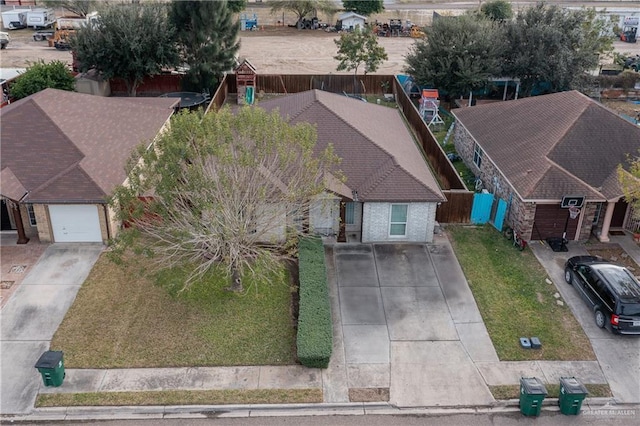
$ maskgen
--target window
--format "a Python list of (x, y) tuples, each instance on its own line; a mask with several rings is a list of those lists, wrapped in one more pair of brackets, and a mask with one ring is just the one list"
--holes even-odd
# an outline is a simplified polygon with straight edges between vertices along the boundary
[(353, 202), (346, 202), (345, 205), (345, 224), (347, 225), (351, 225), (355, 224), (355, 203)]
[(390, 233), (389, 231), (390, 236), (406, 236), (407, 216), (408, 205), (404, 204), (392, 204), (391, 208)]
[(30, 225), (33, 227), (37, 226), (37, 223), (35, 214), (34, 209), (32, 204), (28, 204), (27, 207), (27, 209)]
[(475, 165), (479, 168), (481, 167), (482, 159), (484, 154), (482, 149), (480, 148), (478, 144), (474, 144), (474, 152), (473, 161)]

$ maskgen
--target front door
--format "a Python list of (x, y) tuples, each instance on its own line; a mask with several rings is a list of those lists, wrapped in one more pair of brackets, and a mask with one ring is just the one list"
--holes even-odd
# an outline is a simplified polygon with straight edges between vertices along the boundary
[(0, 230), (4, 231), (7, 230), (12, 230), (16, 229), (13, 224), (9, 206), (5, 199), (1, 199), (1, 212), (0, 210), (1, 215)]

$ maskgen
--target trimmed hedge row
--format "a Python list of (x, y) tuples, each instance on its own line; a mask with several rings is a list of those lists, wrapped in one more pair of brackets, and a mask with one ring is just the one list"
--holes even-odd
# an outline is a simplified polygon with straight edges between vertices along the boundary
[(324, 249), (321, 238), (317, 237), (301, 238), (299, 245), (299, 309), (297, 339), (297, 356), (301, 363), (307, 367), (324, 368), (328, 366), (332, 352), (332, 319), (326, 272)]

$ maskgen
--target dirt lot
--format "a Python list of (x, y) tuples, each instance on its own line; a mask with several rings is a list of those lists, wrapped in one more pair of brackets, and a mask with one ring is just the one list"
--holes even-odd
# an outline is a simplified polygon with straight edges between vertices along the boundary
[[(322, 30), (298, 30), (287, 27), (265, 27), (262, 31), (241, 32), (241, 41), (240, 56), (249, 59), (259, 72), (265, 74), (279, 73), (294, 74), (336, 73), (337, 61), (333, 59), (337, 49), (334, 40), (339, 36), (335, 33), (328, 33)], [(0, 66), (4, 68), (21, 68), (40, 59), (47, 61), (60, 60), (71, 63), (71, 53), (66, 51), (58, 51), (54, 48), (47, 47), (47, 41), (35, 42), (32, 38), (32, 30), (25, 29), (11, 32), (12, 41), (0, 56)], [(380, 43), (386, 50), (389, 58), (377, 72), (383, 74), (401, 73), (404, 66), (404, 58), (415, 40), (408, 37), (379, 38)]]

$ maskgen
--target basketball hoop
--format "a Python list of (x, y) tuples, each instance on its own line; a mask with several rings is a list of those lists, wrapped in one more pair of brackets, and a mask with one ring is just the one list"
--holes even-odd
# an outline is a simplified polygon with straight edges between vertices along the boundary
[(579, 215), (581, 211), (582, 210), (578, 208), (573, 206), (569, 208), (569, 215), (570, 219), (576, 219)]

